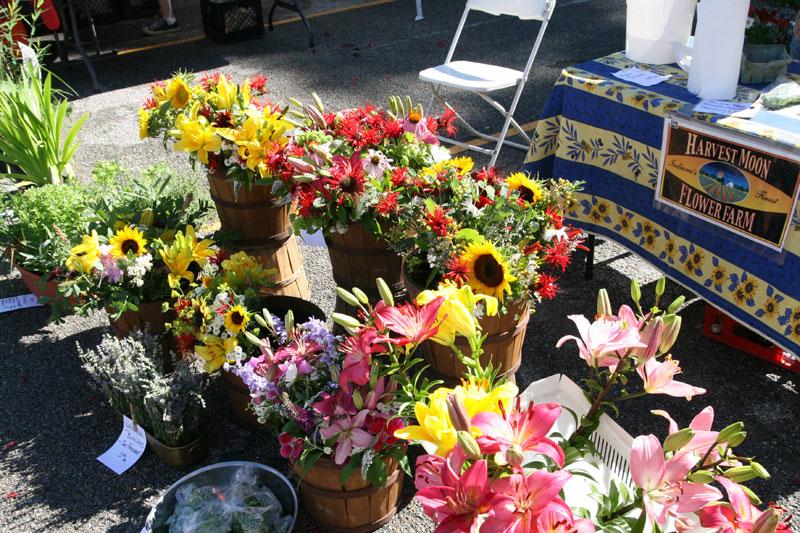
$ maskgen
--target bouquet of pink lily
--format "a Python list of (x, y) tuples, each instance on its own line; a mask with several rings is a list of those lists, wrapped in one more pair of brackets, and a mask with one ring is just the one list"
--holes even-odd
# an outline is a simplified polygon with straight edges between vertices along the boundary
[(362, 291), (337, 288), (338, 296), (359, 310), (359, 318), (334, 313), (332, 318), (348, 332), (336, 337), (317, 319), (296, 326), (291, 313), (283, 320), (265, 311), (252, 317), (268, 334), (261, 338), (246, 332), (245, 337), (260, 350), (260, 355), (237, 363), (231, 368), (249, 388), (253, 399), (251, 406), (261, 422), (280, 429), (281, 456), (300, 462), (305, 471), (322, 457), (331, 458), (336, 465), (342, 466), (342, 484), (356, 468), (376, 487), (383, 487), (387, 477), (386, 459), (392, 456), (407, 472), (406, 442), (395, 435), (405, 427), (415, 401), (425, 399), (430, 388), (441, 383), (422, 376), (422, 359), (413, 356), (414, 348), (427, 339), (451, 345), (457, 335), (468, 335), (479, 340), (471, 310), (464, 306), (461, 312), (445, 312), (456, 303), (432, 291), (426, 304), (395, 304), (389, 286), (379, 278), (377, 282), (382, 299), (373, 308)]
[[(590, 370), (585, 396), (591, 406), (580, 418), (564, 409), (564, 418), (573, 418), (574, 433), (565, 435), (553, 429), (562, 415), (562, 407), (556, 403), (522, 404), (521, 398), (508, 395), (507, 384), (499, 386), (472, 378), (463, 387), (482, 388), (481, 395), (495, 404), (476, 406), (475, 397), (458, 390), (438, 389), (430, 392), (427, 403), (416, 403), (417, 422), (394, 433), (400, 438), (423, 442), (431, 454), (418, 457), (415, 476), (417, 497), (427, 515), (439, 524), (436, 532), (587, 532), (697, 531), (769, 533), (791, 531), (785, 511), (773, 505), (764, 512), (756, 507), (760, 502), (753, 492), (740, 483), (757, 477), (768, 478), (765, 468), (752, 459), (733, 452), (746, 438), (741, 422), (717, 431), (712, 430), (713, 408), (707, 407), (683, 430), (665, 411), (653, 411), (669, 420), (669, 433), (663, 443), (654, 434), (634, 438), (630, 458), (631, 487), (616, 478), (607, 486), (591, 482), (576, 495), (570, 484), (584, 479), (587, 461), (599, 455), (589, 436), (600, 427), (603, 411), (621, 401), (651, 393), (690, 398), (706, 391), (672, 379), (680, 370), (677, 362), (668, 355), (682, 324), (675, 312), (682, 306), (683, 297), (676, 299), (664, 312), (656, 306), (665, 289), (663, 278), (656, 286), (656, 304), (646, 313), (641, 310), (639, 285), (634, 281), (631, 293), (639, 313), (625, 305), (614, 315), (605, 289), (599, 293), (596, 321), (592, 322), (577, 314), (569, 317), (577, 326), (581, 337), (563, 336), (557, 346), (574, 339)], [(641, 377), (641, 391), (629, 391), (628, 374)], [(724, 502), (715, 481), (727, 492), (729, 503)], [(469, 373), (481, 373), (476, 364)]]

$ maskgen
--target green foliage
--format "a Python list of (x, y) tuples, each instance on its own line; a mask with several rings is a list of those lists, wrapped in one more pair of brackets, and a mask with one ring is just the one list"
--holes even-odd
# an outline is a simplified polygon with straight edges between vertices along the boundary
[(20, 23), (29, 30), (29, 46), (35, 51), (40, 64), (44, 63), (44, 57), (47, 47), (43, 45), (41, 40), (34, 40), (37, 23), (41, 14), (42, 0), (34, 0), (30, 2), (33, 11), (27, 16), (25, 12), (28, 2), (24, 0), (8, 0), (0, 4), (0, 71), (0, 77), (5, 79), (16, 80), (20, 79), (24, 73), (24, 64), (17, 44), (12, 37), (12, 30)]
[(77, 135), (88, 114), (84, 115), (73, 124), (62, 139), (65, 122), (71, 108), (66, 99), (52, 88), (52, 76), (49, 72), (43, 82), (31, 67), (18, 81), (4, 80), (0, 85), (0, 161), (19, 168), (19, 172), (12, 172), (10, 166), (7, 172), (0, 174), (0, 178), (7, 178), (15, 181), (17, 187), (32, 185), (39, 186), (48, 183), (61, 183), (65, 177), (70, 178), (74, 176), (70, 162), (78, 146)]
[(12, 252), (14, 261), (25, 269), (33, 272), (46, 274), (56, 267), (61, 266), (68, 256), (72, 243), (77, 243), (86, 231), (90, 219), (88, 209), (90, 201), (85, 187), (74, 183), (60, 185), (47, 185), (8, 195), (0, 199), (0, 243), (0, 247)]
[(171, 228), (182, 227), (188, 224), (198, 224), (209, 219), (212, 212), (208, 189), (202, 186), (205, 181), (195, 174), (177, 172), (165, 163), (161, 162), (135, 173), (118, 161), (98, 161), (93, 171), (93, 182), (90, 186), (93, 195), (98, 198), (97, 207), (98, 214), (108, 226), (113, 226), (117, 220), (139, 223), (142, 213), (149, 209), (153, 213), (153, 225), (160, 228)]

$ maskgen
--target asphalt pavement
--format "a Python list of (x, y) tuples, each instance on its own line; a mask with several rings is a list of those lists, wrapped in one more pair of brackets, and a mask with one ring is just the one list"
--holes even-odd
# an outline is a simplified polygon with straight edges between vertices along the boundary
[[(73, 118), (90, 112), (74, 162), (81, 179), (89, 179), (95, 161), (118, 159), (135, 169), (163, 160), (180, 169), (189, 169), (185, 153), (166, 153), (158, 140), (139, 141), (136, 109), (148, 95), (148, 84), (181, 69), (198, 72), (219, 70), (239, 79), (258, 71), (266, 76), (273, 101), (287, 103), (289, 96), (308, 101), (313, 90), (331, 107), (342, 108), (367, 103), (384, 104), (390, 95), (407, 95), (427, 105), (428, 98), (417, 72), (443, 60), (464, 4), (453, 0), (423, 1), (424, 19), (416, 22), (414, 1), (303, 0), (317, 43), (310, 48), (304, 26), (285, 10), (277, 11), (282, 21), (262, 38), (222, 46), (204, 38), (196, 1), (176, 0), (174, 6), (182, 31), (153, 39), (138, 36), (143, 20), (98, 27), (103, 49), (116, 48), (120, 54), (93, 61), (101, 86), (96, 95), (82, 63), (55, 72), (78, 92), (73, 99)], [(35, 308), (0, 314), (0, 523), (4, 531), (139, 531), (152, 504), (183, 473), (168, 469), (149, 453), (120, 477), (95, 460), (115, 441), (119, 430), (111, 407), (89, 385), (77, 357), (76, 343), (92, 347), (110, 327), (103, 311), (86, 318), (70, 317), (63, 325), (47, 324), (47, 310)], [(677, 285), (668, 282), (666, 298), (684, 294), (683, 331), (672, 352), (683, 368), (682, 380), (709, 391), (691, 401), (659, 396), (630, 401), (617, 421), (633, 435), (652, 433), (663, 438), (667, 425), (649, 410), (666, 409), (684, 427), (706, 404), (715, 406), (715, 429), (741, 419), (749, 433), (739, 452), (756, 457), (772, 474), (772, 479), (749, 483), (766, 502), (776, 501), (800, 517), (800, 467), (798, 375), (702, 336), (705, 303)], [(615, 307), (627, 301), (631, 277), (641, 280), (644, 294), (651, 294), (659, 273), (635, 255), (610, 242), (599, 239), (593, 280), (584, 280), (582, 252), (560, 282), (561, 294), (537, 309), (528, 326), (522, 365), (516, 377), (520, 387), (560, 371), (578, 382), (586, 370), (572, 343), (556, 350), (559, 337), (576, 332), (567, 314), (594, 315), (596, 290), (608, 287)], [(560, 0), (516, 114), (521, 125), (535, 122), (562, 67), (624, 49), (625, 2), (621, 0)], [(529, 53), (537, 23), (477, 14), (465, 30), (457, 56), (510, 66), (520, 66)], [(211, 453), (203, 465), (231, 459), (254, 460), (289, 471), (271, 438), (242, 429), (231, 423), (225, 391), (217, 377), (210, 388), (208, 419)], [(314, 300), (329, 314), (333, 306), (333, 282), (325, 249), (302, 246)], [(435, 529), (411, 498), (413, 482), (407, 479), (402, 509), (382, 532), (423, 532)], [(491, 132), (500, 131), (500, 116), (476, 98), (460, 97), (452, 100), (473, 123)], [(0, 298), (26, 292), (16, 273), (6, 275), (10, 265), (0, 262)], [(504, 170), (519, 170), (524, 158), (522, 152), (504, 148), (498, 163)], [(301, 518), (296, 531), (313, 531), (313, 527)], [(488, 163), (484, 156), (474, 155), (477, 165)], [(498, 98), (511, 99), (508, 90)]]

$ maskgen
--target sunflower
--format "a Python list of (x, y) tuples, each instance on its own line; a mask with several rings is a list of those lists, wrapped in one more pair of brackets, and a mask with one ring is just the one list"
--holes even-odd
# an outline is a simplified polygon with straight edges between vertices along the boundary
[(186, 80), (179, 76), (175, 76), (166, 84), (165, 94), (167, 99), (171, 99), (170, 107), (182, 109), (188, 105), (192, 92), (192, 91), (188, 86)]
[(450, 168), (456, 169), (459, 175), (465, 175), (469, 173), (473, 168), (474, 164), (472, 159), (468, 157), (457, 157), (449, 160), (449, 164)]
[(521, 172), (517, 172), (512, 174), (506, 179), (509, 189), (518, 191), (520, 199), (529, 204), (533, 204), (543, 199), (544, 195), (539, 185), (525, 174)]
[(237, 305), (230, 308), (225, 315), (225, 326), (227, 330), (236, 335), (243, 331), (249, 319), (249, 315), (246, 309), (240, 305)]
[(141, 231), (134, 227), (126, 226), (118, 231), (108, 242), (112, 247), (110, 252), (114, 258), (126, 257), (130, 251), (135, 255), (143, 255), (148, 252), (144, 247), (147, 243)]
[(491, 242), (485, 241), (481, 243), (470, 243), (461, 255), (461, 260), (469, 265), (467, 284), (477, 293), (493, 296), (502, 302), (505, 292), (511, 293), (510, 283), (517, 279), (509, 273), (508, 265)]

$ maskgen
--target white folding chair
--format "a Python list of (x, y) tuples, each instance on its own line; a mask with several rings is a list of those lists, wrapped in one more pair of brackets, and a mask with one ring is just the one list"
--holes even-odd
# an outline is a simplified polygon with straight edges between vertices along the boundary
[[(499, 136), (488, 135), (475, 129), (460, 115), (456, 114), (457, 119), (474, 135), (497, 143), (493, 150), (445, 138), (439, 137), (441, 141), (446, 142), (491, 155), (490, 165), (494, 165), (503, 144), (527, 151), (532, 141), (513, 117), (516, 108), (551, 15), (555, 7), (556, 0), (468, 0), (446, 58), (444, 64), (421, 71), (419, 75), (421, 80), (427, 82), (433, 94), (428, 109), (431, 109), (435, 100), (448, 109), (453, 109), (439, 93), (439, 87), (444, 86), (467, 91), (477, 94), (505, 117), (504, 125)], [(465, 61), (451, 61), (469, 13), (473, 9), (495, 15), (512, 15), (524, 20), (541, 20), (539, 31), (523, 71), (495, 65)], [(508, 111), (500, 104), (489, 96), (490, 92), (515, 86), (517, 88)], [(526, 139), (528, 146), (505, 139), (510, 125)]]

